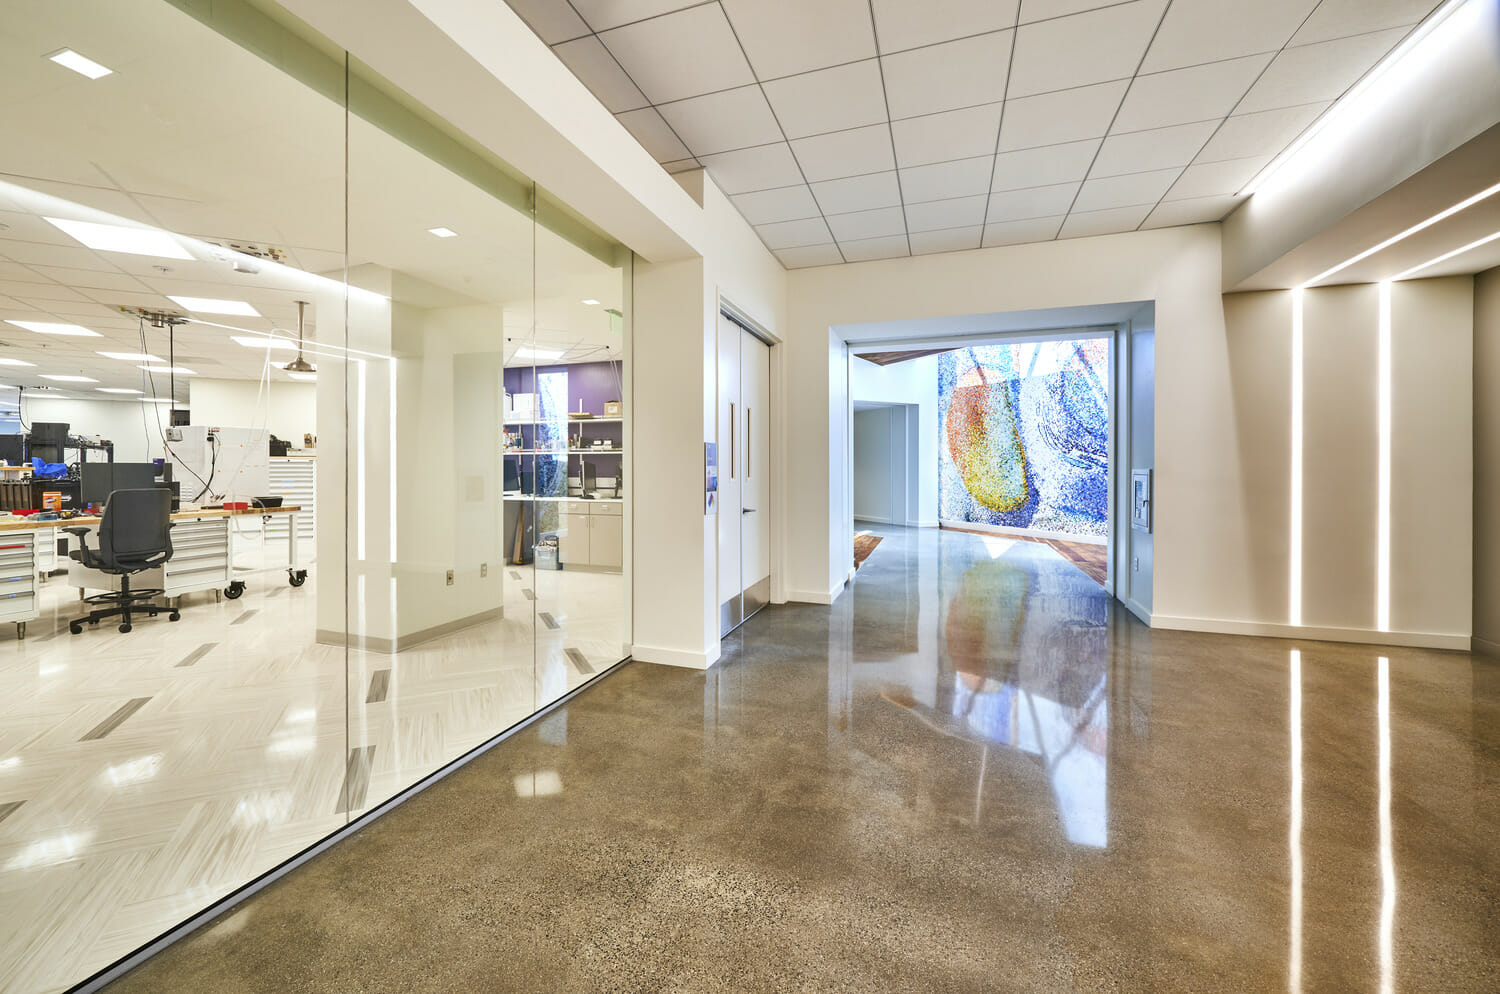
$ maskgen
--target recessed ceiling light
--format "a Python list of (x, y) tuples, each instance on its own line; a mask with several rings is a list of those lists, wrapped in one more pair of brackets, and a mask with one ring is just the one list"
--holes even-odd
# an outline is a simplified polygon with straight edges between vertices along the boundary
[(314, 372), (308, 372), (288, 371), (287, 376), (292, 380), (304, 382), (315, 382), (318, 375)]
[(189, 311), (203, 313), (256, 317), (261, 317), (260, 313), (248, 303), (241, 301), (168, 295), (175, 303)]
[(36, 364), (21, 360), (9, 358), (0, 358), (0, 365), (9, 366), (24, 366), (28, 367), (33, 366)]
[(296, 343), (287, 339), (270, 336), (231, 336), (233, 341), (245, 347), (263, 349), (278, 349), (295, 351), (297, 347)]
[(427, 229), (430, 234), (440, 238), (449, 238), (456, 237), (458, 233), (446, 227), (436, 227)]
[(1391, 279), (1396, 280), (1406, 280), (1414, 274), (1489, 243), (1500, 238), (1500, 231), (1440, 255), (1400, 273)]
[(172, 258), (191, 261), (193, 259), (169, 233), (158, 229), (108, 224), (48, 217), (44, 219), (87, 247), (96, 250), (155, 257)]
[(123, 388), (96, 388), (96, 392), (101, 392), (115, 394), (141, 394), (142, 391), (133, 389)]
[(21, 321), (7, 319), (7, 323), (38, 333), (64, 336), (87, 337), (102, 337), (99, 333), (75, 324), (51, 322)]
[(1497, 183), (1449, 207), (1363, 251), (1312, 278), (1305, 285), (1316, 284), (1359, 262), (1472, 206), (1500, 193), (1500, 183)]
[(516, 350), (512, 358), (550, 360), (559, 358), (565, 353), (560, 350), (535, 349), (522, 347)]
[(41, 378), (62, 382), (77, 382), (81, 383), (94, 382), (99, 381), (88, 376), (74, 375), (40, 374)]
[(97, 79), (107, 75), (112, 74), (113, 70), (91, 60), (68, 48), (65, 48), (45, 56), (50, 60), (91, 79)]
[(141, 365), (137, 367), (151, 373), (186, 375), (196, 375), (193, 371), (184, 367), (170, 366), (161, 366)]
[(99, 351), (97, 354), (113, 359), (123, 361), (146, 362), (159, 363), (163, 361), (158, 357), (148, 353), (137, 353), (119, 352)]
[(145, 403), (166, 404), (173, 404), (176, 402), (170, 398), (142, 397), (139, 402)]
[(593, 299), (585, 299), (581, 301), (584, 305), (591, 306), (600, 306), (600, 301)]

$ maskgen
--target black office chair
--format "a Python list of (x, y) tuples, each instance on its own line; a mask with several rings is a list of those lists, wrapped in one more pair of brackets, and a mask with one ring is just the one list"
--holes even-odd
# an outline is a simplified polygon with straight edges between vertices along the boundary
[[(89, 568), (120, 577), (121, 590), (87, 597), (86, 603), (99, 606), (86, 617), (72, 621), (69, 626), (72, 634), (80, 634), (84, 622), (96, 624), (105, 617), (122, 616), (119, 632), (130, 633), (133, 610), (155, 617), (162, 608), (148, 602), (164, 593), (161, 589), (131, 590), (129, 576), (161, 565), (171, 558), (173, 550), (170, 538), (170, 491), (161, 488), (115, 490), (108, 497), (98, 531), (98, 548), (88, 549), (85, 537), (90, 529), (81, 525), (62, 529), (78, 537), (80, 548), (70, 553), (70, 558)], [(178, 621), (181, 614), (173, 607), (169, 615), (169, 621)]]

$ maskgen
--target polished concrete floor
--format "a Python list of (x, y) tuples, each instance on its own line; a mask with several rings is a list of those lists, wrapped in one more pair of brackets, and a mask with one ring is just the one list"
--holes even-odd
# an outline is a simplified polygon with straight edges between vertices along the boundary
[(117, 992), (210, 991), (1495, 991), (1500, 978), (1500, 663), (1464, 654), (1150, 631), (1114, 607), (1097, 586), (1044, 546), (962, 534), (884, 530), (885, 540), (834, 607), (788, 606), (764, 610), (726, 643), (726, 658), (709, 674), (629, 663), (568, 704), (122, 979)]

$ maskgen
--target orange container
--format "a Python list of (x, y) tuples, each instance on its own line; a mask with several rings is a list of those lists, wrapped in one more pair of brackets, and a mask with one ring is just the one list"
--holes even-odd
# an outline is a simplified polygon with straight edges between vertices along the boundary
[(43, 491), (42, 509), (46, 511), (60, 511), (62, 507), (62, 493), (55, 491)]

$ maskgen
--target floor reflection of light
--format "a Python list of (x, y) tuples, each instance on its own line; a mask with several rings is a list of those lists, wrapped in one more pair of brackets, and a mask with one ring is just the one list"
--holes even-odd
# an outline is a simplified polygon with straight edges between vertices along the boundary
[(153, 778), (159, 773), (162, 758), (162, 754), (154, 754), (111, 766), (104, 771), (104, 777), (115, 787), (128, 786)]
[(1393, 935), (1396, 898), (1396, 883), (1392, 840), (1393, 832), (1391, 808), (1392, 803), (1389, 662), (1385, 656), (1378, 659), (1378, 732), (1379, 754), (1379, 838), (1382, 892), (1379, 933), (1380, 973), (1380, 994), (1390, 994), (1394, 989)]
[(286, 756), (301, 755), (315, 750), (317, 745), (317, 737), (310, 735), (283, 735), (276, 736), (267, 747), (267, 752), (273, 755)]
[(92, 831), (71, 833), (37, 841), (15, 855), (5, 866), (6, 871), (23, 870), (54, 865), (68, 861), (76, 857), (91, 840), (93, 835)]
[(990, 536), (981, 536), (981, 540), (991, 559), (997, 558), (1007, 552), (1015, 545), (1017, 540)]
[(246, 796), (237, 803), (234, 815), (235, 821), (242, 825), (247, 826), (279, 824), (288, 821), (292, 810), (292, 798), (289, 792), (276, 792), (274, 793), (259, 793)]
[(317, 712), (315, 708), (306, 708), (289, 711), (284, 719), (287, 724), (299, 724), (313, 721), (316, 718)]
[(21, 756), (12, 756), (0, 761), (0, 771), (4, 771), (21, 766)]
[(529, 774), (520, 774), (513, 779), (517, 796), (523, 798), (555, 795), (562, 792), (562, 784), (558, 771), (547, 770)]
[(1302, 953), (1302, 894), (1303, 872), (1301, 842), (1303, 818), (1303, 778), (1301, 662), (1300, 651), (1292, 650), (1290, 654), (1290, 711), (1289, 718), (1290, 738), (1291, 810), (1289, 834), (1291, 881), (1290, 941), (1288, 987), (1292, 994), (1301, 992)]
[(40, 667), (38, 671), (39, 676), (46, 677), (59, 674), (67, 671), (68, 667), (66, 664), (54, 664), (52, 665)]

